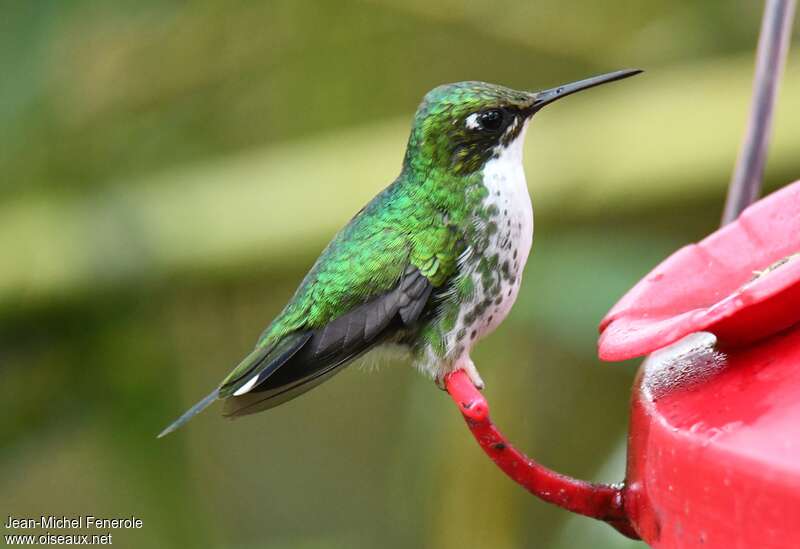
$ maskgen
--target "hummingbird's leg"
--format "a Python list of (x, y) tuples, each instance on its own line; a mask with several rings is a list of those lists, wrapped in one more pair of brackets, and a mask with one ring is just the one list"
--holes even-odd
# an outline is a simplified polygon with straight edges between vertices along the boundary
[(479, 390), (483, 390), (485, 386), (484, 382), (481, 377), (474, 363), (470, 357), (466, 355), (465, 359), (459, 362), (459, 367), (465, 371), (475, 387)]
[[(465, 372), (477, 390), (484, 390), (485, 385), (473, 361), (468, 355), (465, 355), (456, 361), (452, 368), (452, 371), (462, 370)], [(438, 386), (446, 391), (443, 375), (441, 379), (437, 376), (436, 381)]]
[(477, 390), (483, 390), (485, 385), (475, 365), (469, 356), (465, 355), (464, 357), (460, 358), (453, 364), (452, 368), (443, 373), (441, 371), (434, 376), (434, 381), (441, 390), (447, 391), (446, 380), (447, 375), (458, 370), (462, 370), (465, 372)]

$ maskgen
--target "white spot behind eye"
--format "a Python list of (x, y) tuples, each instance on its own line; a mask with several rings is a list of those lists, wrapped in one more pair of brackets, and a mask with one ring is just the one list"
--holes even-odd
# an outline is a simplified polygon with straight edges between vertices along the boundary
[(479, 129), (480, 125), (478, 122), (478, 113), (473, 113), (466, 118), (465, 122), (467, 129)]

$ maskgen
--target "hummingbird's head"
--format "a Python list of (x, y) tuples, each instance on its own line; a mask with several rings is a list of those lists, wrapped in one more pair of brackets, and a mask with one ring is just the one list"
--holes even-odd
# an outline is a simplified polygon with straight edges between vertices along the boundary
[(438, 168), (460, 175), (466, 175), (481, 169), (487, 161), (498, 156), (506, 148), (520, 145), (530, 118), (544, 106), (570, 94), (602, 84), (638, 74), (641, 70), (623, 70), (537, 92), (518, 91), (490, 83), (471, 81), (442, 85), (432, 90), (425, 96), (416, 113), (404, 164), (405, 168), (420, 169)]

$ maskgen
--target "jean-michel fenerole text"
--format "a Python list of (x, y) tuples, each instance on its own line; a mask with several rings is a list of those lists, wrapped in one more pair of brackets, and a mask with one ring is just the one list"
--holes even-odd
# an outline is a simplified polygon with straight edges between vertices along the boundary
[(135, 516), (107, 518), (90, 515), (65, 516), (43, 515), (36, 518), (26, 517), (16, 517), (9, 515), (5, 522), (4, 527), (8, 529), (102, 529), (106, 530), (113, 529), (137, 529), (143, 527), (143, 521)]

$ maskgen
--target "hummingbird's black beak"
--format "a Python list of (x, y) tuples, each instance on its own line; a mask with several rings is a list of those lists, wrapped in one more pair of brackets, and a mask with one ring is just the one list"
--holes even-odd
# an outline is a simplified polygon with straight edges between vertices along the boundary
[(530, 109), (531, 114), (536, 112), (546, 105), (574, 93), (607, 83), (627, 78), (643, 72), (641, 69), (628, 69), (613, 72), (597, 76), (549, 89), (537, 92), (531, 94), (533, 99)]

